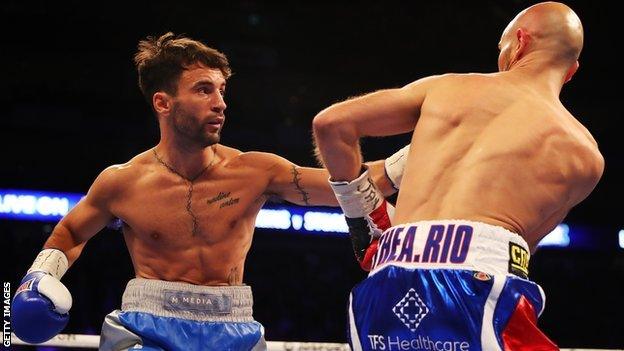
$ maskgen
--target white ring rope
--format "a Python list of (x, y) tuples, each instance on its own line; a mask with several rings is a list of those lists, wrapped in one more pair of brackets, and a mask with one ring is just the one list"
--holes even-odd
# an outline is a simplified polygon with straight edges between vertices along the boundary
[[(267, 341), (268, 351), (350, 351), (348, 344), (336, 343), (293, 342), (273, 341)], [(82, 348), (97, 349), (99, 345), (99, 335), (62, 334), (61, 334), (50, 340), (40, 344), (35, 344), (38, 346), (48, 346), (65, 347)], [(12, 332), (11, 337), (12, 344), (19, 345), (32, 345), (21, 340)]]
[[(350, 351), (348, 344), (336, 343), (293, 342), (273, 341), (267, 341), (268, 351)], [(36, 345), (47, 346), (85, 348), (98, 349), (100, 336), (96, 335), (66, 334), (60, 334), (52, 339), (44, 343)], [(601, 349), (588, 349), (573, 348), (569, 349), (561, 349), (561, 351), (624, 351), (624, 349), (611, 350)], [(11, 340), (14, 345), (32, 345), (19, 339), (15, 334), (11, 334)]]

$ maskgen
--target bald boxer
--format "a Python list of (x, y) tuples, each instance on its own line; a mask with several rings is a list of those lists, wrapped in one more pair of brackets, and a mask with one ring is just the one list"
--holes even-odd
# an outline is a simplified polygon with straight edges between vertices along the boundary
[(349, 305), (350, 342), (354, 350), (554, 350), (559, 349), (537, 328), (537, 318), (544, 308), (543, 289), (528, 279), (529, 258), (542, 238), (562, 221), (570, 209), (588, 196), (603, 174), (604, 161), (591, 134), (561, 103), (559, 95), (564, 83), (570, 80), (579, 67), (578, 59), (583, 45), (583, 30), (580, 19), (567, 5), (547, 2), (532, 6), (519, 13), (505, 29), (500, 39), (499, 72), (488, 74), (448, 74), (420, 79), (402, 88), (383, 90), (336, 104), (320, 112), (313, 121), (315, 139), (323, 161), (331, 175), (332, 185), (346, 213), (366, 207), (383, 197), (379, 192), (363, 196), (361, 184), (369, 184), (367, 171), (362, 172), (358, 140), (364, 136), (384, 136), (414, 131), (392, 226), (381, 235), (368, 278), (353, 289)]
[[(124, 236), (137, 277), (129, 282), (123, 296), (121, 309), (107, 315), (102, 328), (100, 350), (261, 350), (266, 348), (263, 327), (252, 317), (252, 295), (250, 287), (243, 284), (245, 258), (251, 244), (256, 216), (269, 197), (277, 197), (301, 205), (338, 205), (327, 181), (329, 175), (326, 170), (300, 167), (274, 154), (258, 152), (243, 152), (219, 143), (224, 122), (226, 82), (231, 72), (227, 59), (223, 54), (197, 41), (168, 33), (160, 37), (141, 41), (135, 58), (141, 90), (158, 119), (161, 135), (160, 143), (123, 164), (111, 166), (100, 173), (85, 197), (57, 225), (19, 287), (13, 302), (13, 324), (15, 333), (26, 341), (36, 343), (50, 339), (65, 327), (72, 302), (70, 293), (60, 280), (67, 269), (79, 256), (86, 242), (114, 218), (122, 220)], [(383, 160), (368, 164), (377, 183), (388, 195), (394, 192), (395, 183), (384, 174), (396, 179), (402, 172), (393, 161), (385, 167)], [(114, 257), (102, 257), (102, 265)]]

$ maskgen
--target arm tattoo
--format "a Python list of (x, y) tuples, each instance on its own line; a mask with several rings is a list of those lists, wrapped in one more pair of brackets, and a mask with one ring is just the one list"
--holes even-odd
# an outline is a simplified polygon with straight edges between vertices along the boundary
[(300, 183), (301, 178), (301, 174), (293, 164), (291, 174), (292, 172), (293, 178), (292, 182), (295, 186), (297, 191), (302, 195), (302, 199), (305, 204), (309, 206), (310, 205), (309, 200), (309, 193), (303, 189), (303, 188)]

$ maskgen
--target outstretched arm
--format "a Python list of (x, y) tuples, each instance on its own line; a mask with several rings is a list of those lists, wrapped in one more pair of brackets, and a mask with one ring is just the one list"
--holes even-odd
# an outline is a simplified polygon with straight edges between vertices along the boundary
[[(267, 190), (268, 194), (277, 196), (285, 200), (299, 205), (310, 206), (318, 205), (323, 206), (339, 206), (335, 196), (328, 182), (329, 172), (322, 168), (300, 167), (281, 157), (273, 154), (263, 153), (258, 155), (271, 166), (269, 167), (271, 178)], [(373, 181), (383, 195), (387, 197), (395, 193), (398, 189), (397, 174), (402, 174), (403, 165), (393, 165), (393, 170), (388, 170), (385, 159), (366, 163)]]
[(329, 173), (324, 169), (298, 166), (284, 158), (273, 154), (264, 154), (264, 156), (272, 165), (270, 168), (270, 180), (267, 189), (268, 194), (278, 197), (295, 204), (306, 206), (338, 206), (337, 201), (328, 183)]

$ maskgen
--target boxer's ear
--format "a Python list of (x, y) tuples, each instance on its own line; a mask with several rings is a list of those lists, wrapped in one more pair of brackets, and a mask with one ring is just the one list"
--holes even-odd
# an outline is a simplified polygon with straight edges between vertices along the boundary
[(578, 61), (578, 59), (569, 69), (564, 79), (564, 84), (570, 81), (571, 79), (577, 71), (580, 65)]
[(171, 110), (173, 103), (170, 95), (162, 91), (157, 91), (152, 97), (152, 104), (154, 109), (157, 114), (162, 115), (167, 115)]
[(510, 62), (510, 67), (512, 62), (514, 63), (518, 61), (527, 54), (528, 48), (530, 43), (532, 39), (528, 32), (523, 28), (519, 28), (515, 31), (517, 42), (512, 52)]

